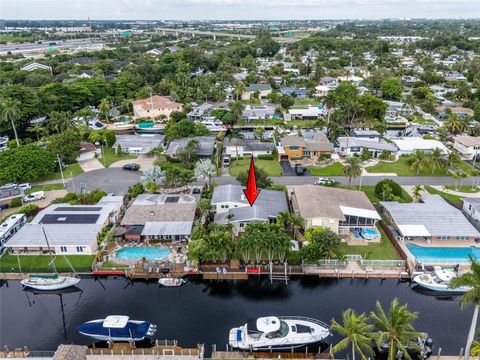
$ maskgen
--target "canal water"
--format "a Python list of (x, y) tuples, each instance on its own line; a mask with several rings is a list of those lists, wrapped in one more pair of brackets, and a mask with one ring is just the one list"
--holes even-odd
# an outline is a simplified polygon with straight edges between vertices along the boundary
[[(90, 344), (92, 340), (77, 333), (74, 327), (83, 322), (111, 315), (129, 315), (132, 319), (147, 320), (157, 324), (156, 339), (177, 339), (182, 347), (191, 347), (203, 342), (208, 352), (215, 343), (218, 350), (225, 350), (230, 328), (245, 323), (249, 317), (272, 315), (293, 315), (313, 317), (328, 322), (333, 318), (340, 319), (343, 310), (350, 307), (360, 312), (369, 312), (374, 309), (377, 298), (386, 308), (394, 297), (398, 297), (401, 303), (408, 303), (410, 310), (420, 312), (416, 325), (417, 330), (427, 332), (434, 340), (436, 348), (442, 347), (442, 355), (456, 355), (464, 345), (473, 309), (460, 310), (458, 297), (434, 297), (417, 291), (408, 283), (393, 280), (367, 279), (357, 279), (327, 280), (314, 277), (293, 279), (287, 285), (279, 282), (271, 284), (265, 276), (244, 281), (231, 281), (209, 282), (191, 278), (184, 287), (176, 288), (160, 288), (156, 282), (131, 282), (123, 278), (94, 279), (85, 277), (74, 291), (61, 294), (41, 294), (24, 291), (18, 281), (7, 281), (0, 288), (0, 346), (8, 345), (10, 349), (27, 345), (30, 350), (54, 350), (60, 343)], [(335, 342), (335, 336), (330, 339)]]

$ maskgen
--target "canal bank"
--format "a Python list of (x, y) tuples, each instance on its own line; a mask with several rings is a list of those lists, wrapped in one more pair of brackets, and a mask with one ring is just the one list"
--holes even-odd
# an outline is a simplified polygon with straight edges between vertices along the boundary
[[(252, 277), (247, 281), (204, 281), (199, 277), (191, 277), (185, 286), (177, 288), (162, 288), (154, 281), (132, 281), (119, 277), (111, 277), (103, 279), (83, 278), (76, 288), (66, 293), (48, 294), (24, 291), (18, 281), (5, 281), (0, 288), (0, 346), (6, 345), (11, 349), (26, 347), (33, 350), (53, 351), (62, 343), (89, 345), (92, 341), (76, 332), (75, 327), (83, 322), (112, 315), (129, 315), (132, 319), (147, 320), (157, 325), (156, 339), (174, 339), (185, 348), (194, 348), (204, 343), (206, 356), (210, 355), (214, 345), (219, 350), (225, 349), (228, 341), (228, 333), (231, 328), (245, 323), (248, 318), (270, 315), (295, 315), (312, 317), (327, 322), (333, 318), (340, 319), (342, 311), (350, 307), (359, 312), (369, 312), (374, 310), (377, 298), (386, 308), (396, 296), (401, 303), (407, 303), (411, 311), (417, 311), (419, 316), (415, 323), (417, 330), (427, 332), (434, 339), (436, 348), (442, 347), (442, 355), (458, 355), (464, 345), (471, 319), (472, 309), (460, 310), (457, 297), (441, 297), (429, 296), (416, 290), (408, 283), (390, 279), (320, 279), (316, 277), (292, 277), (288, 284), (281, 282), (271, 283), (267, 276)], [(340, 339), (335, 335), (329, 340), (334, 343)]]

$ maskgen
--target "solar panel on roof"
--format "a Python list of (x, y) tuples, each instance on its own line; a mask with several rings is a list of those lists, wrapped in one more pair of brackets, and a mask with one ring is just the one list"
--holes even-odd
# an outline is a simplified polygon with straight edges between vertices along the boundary
[(168, 197), (165, 199), (165, 203), (178, 203), (179, 201), (179, 197)]
[(45, 214), (39, 223), (48, 224), (95, 224), (99, 218), (99, 214), (63, 214), (59, 215), (51, 214)]
[(77, 212), (94, 212), (101, 211), (102, 209), (102, 207), (58, 207), (53, 211)]

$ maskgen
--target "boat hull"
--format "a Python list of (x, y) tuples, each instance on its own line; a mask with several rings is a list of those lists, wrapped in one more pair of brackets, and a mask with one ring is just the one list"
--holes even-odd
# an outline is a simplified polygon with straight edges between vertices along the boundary
[(452, 288), (447, 285), (439, 284), (433, 282), (428, 282), (427, 274), (423, 274), (415, 277), (412, 281), (422, 288), (441, 293), (448, 294), (462, 294), (467, 292), (472, 289), (466, 287)]
[(74, 286), (80, 282), (80, 279), (78, 278), (66, 276), (60, 276), (56, 278), (39, 278), (31, 277), (27, 279), (22, 280), (21, 283), (25, 288), (29, 288), (41, 291), (52, 291), (65, 289)]
[(158, 282), (161, 286), (166, 287), (178, 287), (183, 285), (186, 283), (184, 279), (178, 279), (161, 278)]
[(155, 334), (155, 326), (146, 321), (130, 320), (125, 328), (115, 329), (117, 328), (107, 328), (103, 327), (104, 319), (97, 319), (78, 325), (76, 330), (81, 334), (97, 340), (104, 341), (133, 342), (145, 340), (145, 337)]

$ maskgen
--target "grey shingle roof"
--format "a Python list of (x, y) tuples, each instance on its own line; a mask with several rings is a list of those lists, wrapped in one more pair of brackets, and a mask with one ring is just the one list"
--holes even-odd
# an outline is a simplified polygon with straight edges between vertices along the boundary
[(147, 152), (151, 149), (163, 145), (166, 136), (159, 134), (144, 134), (142, 135), (137, 134), (133, 135), (116, 135), (116, 142), (112, 148), (116, 149), (119, 143), (123, 149), (132, 148), (142, 148), (142, 152)]
[(459, 210), (450, 205), (438, 195), (422, 195), (422, 203), (413, 203), (381, 202), (382, 206), (389, 212), (394, 222), (398, 225), (423, 225), (432, 236), (473, 236), (478, 237), (480, 234)]
[(360, 138), (349, 137), (338, 137), (337, 141), (340, 147), (347, 147), (347, 142), (349, 147), (358, 147), (371, 149), (391, 151), (393, 152), (397, 151), (397, 147), (393, 144), (385, 142), (378, 142), (374, 141), (364, 140)]
[(213, 155), (215, 145), (215, 141), (214, 137), (210, 136), (198, 136), (200, 137), (184, 138), (178, 139), (171, 141), (165, 153), (167, 155), (172, 156), (176, 155), (181, 151), (187, 146), (188, 142), (194, 139), (199, 142), (196, 154), (200, 156), (209, 156)]
[(248, 139), (230, 139), (226, 137), (224, 140), (224, 146), (235, 146), (244, 147), (244, 150), (249, 151), (270, 151), (274, 150), (275, 146), (272, 142), (262, 142), (258, 140)]

